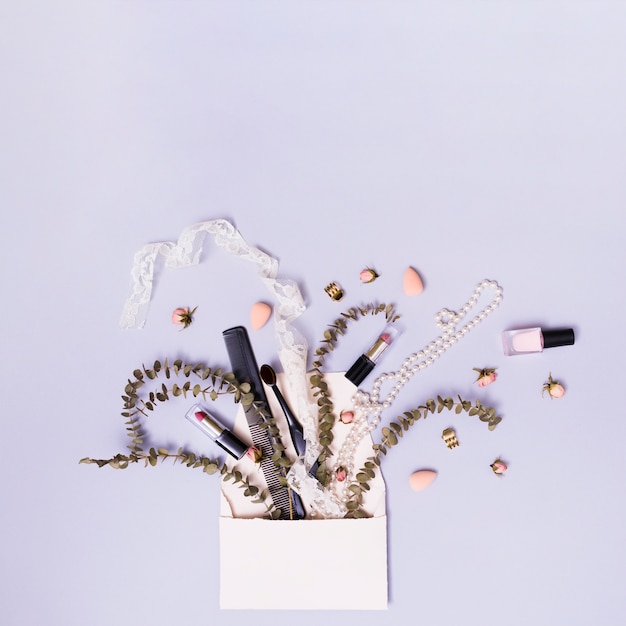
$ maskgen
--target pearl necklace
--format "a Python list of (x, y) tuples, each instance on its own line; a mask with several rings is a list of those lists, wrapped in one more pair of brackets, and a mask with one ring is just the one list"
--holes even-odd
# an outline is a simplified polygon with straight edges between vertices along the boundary
[[(442, 330), (441, 335), (417, 352), (412, 354), (404, 360), (400, 369), (392, 373), (383, 373), (374, 382), (370, 395), (358, 389), (353, 399), (355, 411), (355, 417), (348, 434), (337, 455), (334, 470), (331, 474), (329, 489), (334, 492), (341, 502), (348, 502), (348, 486), (354, 473), (354, 458), (362, 438), (376, 428), (380, 421), (381, 413), (390, 406), (398, 393), (414, 375), (431, 365), (447, 350), (454, 345), (498, 307), (503, 297), (501, 288), (497, 282), (485, 279), (478, 284), (470, 298), (457, 313), (445, 308), (435, 314), (436, 325)], [(457, 330), (457, 326), (475, 305), (486, 287), (494, 290), (493, 300), (486, 306), (471, 320)], [(386, 397), (381, 402), (381, 388), (384, 383), (396, 381)], [(346, 480), (341, 482), (337, 481), (336, 474), (339, 467), (345, 468), (347, 475)]]

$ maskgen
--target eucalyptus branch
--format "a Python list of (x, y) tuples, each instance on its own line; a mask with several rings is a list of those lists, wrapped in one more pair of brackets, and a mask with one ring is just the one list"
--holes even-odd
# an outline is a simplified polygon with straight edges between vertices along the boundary
[(135, 455), (125, 455), (120, 453), (109, 459), (99, 459), (83, 458), (78, 463), (97, 464), (99, 468), (108, 465), (115, 469), (125, 469), (132, 463), (144, 462), (144, 466), (156, 466), (159, 460), (164, 461), (169, 458), (173, 459), (174, 463), (178, 462), (192, 468), (201, 468), (206, 474), (214, 474), (220, 470), (222, 466), (221, 461), (202, 456), (198, 456), (192, 452), (185, 452), (180, 447), (176, 453), (172, 453), (164, 448), (150, 448), (148, 453), (142, 452)]
[(354, 307), (343, 313), (328, 326), (320, 343), (320, 347), (315, 352), (316, 360), (312, 362), (313, 372), (310, 381), (313, 391), (313, 397), (317, 398), (318, 414), (319, 441), (322, 448), (319, 458), (319, 468), (317, 476), (322, 484), (327, 484), (329, 476), (326, 464), (327, 459), (333, 454), (330, 448), (334, 437), (333, 430), (337, 417), (334, 412), (334, 406), (322, 368), (327, 354), (335, 349), (335, 345), (339, 336), (344, 336), (349, 323), (369, 314), (376, 315), (384, 313), (387, 322), (393, 322), (400, 318), (391, 304), (384, 304), (376, 305), (371, 303), (360, 307)]
[(243, 489), (243, 495), (248, 498), (255, 504), (264, 504), (269, 518), (276, 519), (280, 514), (280, 510), (276, 509), (272, 502), (268, 498), (268, 492), (251, 483), (249, 479), (238, 470), (232, 470), (222, 460), (197, 455), (192, 452), (186, 452), (180, 447), (175, 454), (164, 448), (150, 448), (147, 454), (142, 452), (138, 455), (128, 455), (118, 454), (110, 459), (99, 459), (83, 458), (78, 463), (97, 464), (99, 468), (107, 465), (115, 469), (125, 469), (132, 463), (143, 461), (145, 466), (156, 466), (159, 460), (163, 462), (171, 458), (175, 465), (177, 462), (190, 468), (198, 468), (208, 475), (219, 473), (224, 481), (231, 481)]
[(488, 408), (477, 400), (473, 403), (458, 396), (458, 403), (450, 397), (443, 398), (438, 395), (436, 400), (430, 399), (424, 404), (404, 413), (381, 429), (381, 442), (373, 444), (374, 455), (367, 459), (355, 476), (355, 480), (348, 486), (349, 498), (347, 503), (348, 513), (345, 517), (368, 517), (362, 509), (363, 498), (366, 492), (370, 490), (370, 482), (375, 476), (377, 471), (381, 464), (382, 457), (387, 455), (388, 451), (397, 445), (404, 434), (422, 417), (426, 419), (429, 414), (441, 413), (445, 409), (449, 411), (453, 410), (457, 415), (464, 412), (471, 416), (478, 416), (480, 421), (487, 423), (488, 430), (492, 431), (502, 420), (494, 408)]
[[(131, 441), (128, 454), (119, 453), (109, 459), (82, 458), (79, 463), (95, 463), (100, 467), (109, 466), (116, 469), (125, 469), (132, 463), (144, 462), (145, 466), (155, 466), (159, 460), (171, 458), (189, 467), (200, 468), (207, 474), (221, 473), (223, 480), (232, 480), (244, 490), (244, 495), (265, 504), (269, 517), (276, 518), (281, 512), (267, 503), (267, 493), (254, 485), (238, 470), (230, 471), (226, 465), (214, 460), (179, 450), (174, 454), (163, 448), (151, 448), (146, 453), (143, 447), (145, 433), (142, 428), (141, 417), (147, 417), (159, 404), (167, 401), (172, 397), (194, 397), (214, 401), (221, 395), (233, 395), (234, 401), (252, 409), (259, 420), (258, 425), (265, 430), (272, 441), (274, 452), (271, 460), (279, 470), (283, 480), (292, 463), (285, 455), (285, 447), (281, 440), (280, 431), (273, 417), (255, 399), (248, 382), (239, 383), (232, 372), (224, 372), (221, 368), (212, 369), (201, 363), (187, 364), (179, 359), (170, 364), (166, 358), (163, 363), (157, 359), (151, 367), (143, 366), (135, 370), (124, 388), (122, 416), (126, 418), (126, 432)], [(158, 383), (158, 378), (163, 375), (168, 380), (173, 377), (188, 379), (181, 385), (174, 381), (171, 385), (163, 384), (144, 394), (144, 388), (150, 380)], [(202, 382), (192, 382), (191, 377), (198, 379)]]
[[(280, 431), (273, 416), (256, 400), (248, 382), (239, 383), (232, 372), (225, 372), (220, 368), (213, 370), (203, 364), (183, 364), (182, 360), (177, 360), (169, 367), (167, 358), (163, 364), (157, 360), (151, 369), (143, 366), (142, 370), (134, 370), (135, 381), (130, 380), (126, 388), (129, 398), (123, 397), (125, 404), (128, 398), (141, 414), (147, 415), (144, 410), (153, 411), (158, 403), (169, 400), (170, 396), (187, 398), (189, 394), (195, 398), (214, 401), (221, 395), (233, 394), (235, 403), (240, 403), (245, 407), (251, 407), (258, 419), (258, 425), (265, 430), (272, 440), (274, 451), (272, 459), (277, 468), (288, 471), (292, 464), (284, 454), (286, 449), (281, 439)], [(161, 372), (169, 379), (172, 375), (188, 377), (193, 375), (205, 382), (192, 384), (188, 379), (182, 386), (175, 382), (170, 388), (164, 384), (156, 391), (152, 391), (147, 395), (147, 399), (140, 399), (132, 393), (143, 384), (145, 376), (151, 380), (157, 379)]]

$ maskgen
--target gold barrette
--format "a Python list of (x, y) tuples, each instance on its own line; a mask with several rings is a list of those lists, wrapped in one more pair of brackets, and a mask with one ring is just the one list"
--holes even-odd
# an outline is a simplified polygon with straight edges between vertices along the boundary
[(340, 286), (334, 282), (330, 282), (325, 288), (326, 293), (335, 301), (339, 301), (344, 297), (344, 293)]
[(459, 445), (456, 435), (455, 431), (450, 428), (446, 428), (442, 433), (442, 437), (448, 448), (452, 449), (453, 448)]

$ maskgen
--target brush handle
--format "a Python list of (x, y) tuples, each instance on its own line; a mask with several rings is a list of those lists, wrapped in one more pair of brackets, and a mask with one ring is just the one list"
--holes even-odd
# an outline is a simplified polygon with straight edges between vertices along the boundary
[(302, 427), (291, 411), (277, 385), (271, 385), (279, 404), (284, 412), (288, 425), (290, 434), (297, 456), (302, 456), (305, 452), (306, 444)]

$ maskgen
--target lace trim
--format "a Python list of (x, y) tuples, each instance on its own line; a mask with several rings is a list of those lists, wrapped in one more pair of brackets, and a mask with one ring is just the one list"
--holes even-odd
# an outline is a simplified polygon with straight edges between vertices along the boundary
[(120, 320), (120, 326), (125, 329), (143, 328), (147, 317), (155, 274), (160, 256), (164, 259), (165, 266), (171, 270), (198, 264), (203, 248), (206, 235), (211, 235), (217, 245), (230, 254), (256, 264), (258, 273), (262, 281), (275, 296), (277, 303), (274, 309), (275, 333), (280, 361), (295, 398), (299, 418), (302, 423), (307, 444), (303, 463), (307, 468), (311, 467), (319, 455), (320, 450), (317, 427), (317, 413), (308, 396), (308, 381), (306, 373), (307, 343), (301, 333), (292, 324), (306, 309), (300, 290), (295, 282), (277, 277), (278, 261), (260, 250), (247, 244), (237, 229), (228, 220), (218, 219), (195, 224), (182, 231), (177, 242), (166, 242), (147, 244), (135, 254), (131, 274), (133, 283), (131, 293), (125, 304)]

